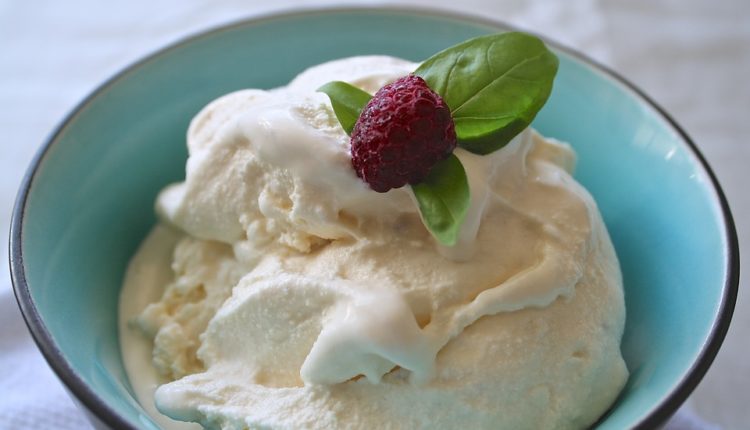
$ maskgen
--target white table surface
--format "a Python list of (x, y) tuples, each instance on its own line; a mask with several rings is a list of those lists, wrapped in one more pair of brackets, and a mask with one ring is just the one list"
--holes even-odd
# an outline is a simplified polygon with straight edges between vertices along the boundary
[[(661, 104), (692, 137), (712, 166), (728, 198), (737, 224), (741, 249), (750, 250), (750, 199), (747, 188), (750, 159), (750, 28), (750, 1), (648, 0), (491, 1), (487, 0), (437, 1), (413, 0), (396, 2), (356, 2), (360, 4), (406, 4), (454, 9), (502, 20), (545, 35), (584, 52), (617, 70)], [(141, 0), (128, 2), (76, 1), (22, 1), (0, 0), (0, 201), (0, 243), (7, 243), (7, 232), (15, 193), (29, 161), (52, 129), (75, 104), (107, 78), (136, 59), (184, 36), (235, 19), (294, 7), (337, 4), (333, 1), (276, 0), (270, 4), (232, 0), (211, 1)], [(750, 332), (750, 298), (741, 292), (748, 283), (744, 275), (732, 327), (714, 364), (688, 402), (701, 416), (728, 429), (748, 428), (750, 417), (750, 357), (750, 348), (745, 338)], [(15, 428), (78, 428), (83, 422), (38, 354), (22, 363), (10, 362), (8, 348), (34, 350), (29, 340), (7, 346), (0, 338), (0, 397), (6, 405), (12, 400), (27, 409), (29, 399), (41, 399), (32, 412), (46, 419), (8, 421), (0, 408), (0, 427), (13, 421)], [(11, 296), (7, 264), (0, 271), (0, 329), (26, 334)], [(8, 366), (13, 366), (30, 380), (27, 392), (9, 392)], [(0, 258), (7, 262), (7, 246), (1, 246)], [(49, 402), (71, 409), (64, 415)], [(743, 268), (748, 266), (747, 251), (741, 258)], [(461, 3), (460, 9), (450, 3)]]

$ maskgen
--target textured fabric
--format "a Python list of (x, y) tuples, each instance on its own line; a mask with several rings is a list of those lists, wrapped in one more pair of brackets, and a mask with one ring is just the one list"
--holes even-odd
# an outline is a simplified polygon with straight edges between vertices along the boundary
[(4, 288), (0, 295), (0, 429), (84, 429), (89, 428), (86, 418), (75, 406), (47, 364), (29, 335), (11, 290)]
[[(557, 40), (608, 64), (632, 80), (666, 107), (698, 142), (724, 185), (738, 222), (750, 219), (750, 205), (744, 185), (745, 163), (750, 160), (750, 145), (742, 144), (750, 132), (746, 116), (750, 106), (750, 85), (741, 84), (750, 73), (750, 2), (737, 0), (713, 3), (696, 0), (627, 1), (603, 0), (500, 0), (439, 0), (414, 0), (394, 2), (367, 1), (356, 4), (406, 4), (418, 6), (451, 8), (469, 14), (498, 19)], [(117, 2), (82, 0), (72, 2), (0, 0), (0, 131), (0, 243), (6, 243), (11, 209), (20, 180), (36, 149), (55, 126), (78, 101), (115, 72), (144, 55), (189, 34), (233, 20), (293, 8), (338, 4), (331, 0), (278, 0), (271, 2), (177, 0)], [(84, 429), (89, 427), (47, 365), (28, 334), (10, 288), (9, 275), (3, 263), (0, 270), (0, 429)], [(732, 331), (717, 361), (692, 399), (695, 409), (730, 428), (742, 428), (750, 418), (743, 393), (750, 376), (746, 345), (741, 336), (750, 326), (748, 299), (741, 296)], [(666, 428), (694, 430), (719, 428), (701, 421), (689, 407), (684, 407)], [(740, 242), (749, 245), (750, 228), (740, 228)], [(0, 246), (0, 258), (7, 261), (7, 246)]]

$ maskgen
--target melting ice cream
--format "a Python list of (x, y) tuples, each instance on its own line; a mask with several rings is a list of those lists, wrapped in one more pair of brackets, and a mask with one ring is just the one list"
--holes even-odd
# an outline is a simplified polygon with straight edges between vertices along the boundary
[(208, 428), (583, 428), (593, 423), (610, 406), (628, 378), (620, 347), (625, 315), (620, 269), (610, 240), (592, 197), (571, 177), (576, 157), (570, 146), (527, 129), (500, 150), (483, 157), (459, 150), (455, 152), (467, 170), (472, 202), (457, 247), (440, 247), (424, 227), (408, 187), (377, 194), (356, 176), (349, 163), (348, 140), (319, 85), (341, 79), (372, 93), (385, 84), (414, 70), (416, 64), (389, 57), (371, 56), (338, 60), (308, 69), (284, 87), (268, 91), (246, 90), (228, 94), (205, 107), (193, 120), (188, 131), (189, 156), (185, 181), (166, 188), (157, 199), (160, 222), (131, 262), (121, 300), (122, 339), (127, 370), (141, 402), (150, 406), (152, 394), (158, 411), (174, 419), (197, 422)]

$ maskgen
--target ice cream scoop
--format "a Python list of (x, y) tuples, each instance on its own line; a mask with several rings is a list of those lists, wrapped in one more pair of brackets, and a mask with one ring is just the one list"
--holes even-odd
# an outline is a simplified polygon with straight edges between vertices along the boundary
[[(131, 324), (154, 340), (153, 358), (162, 379), (155, 394), (157, 409), (174, 419), (199, 422), (209, 428), (269, 427), (274, 428), (456, 428), (580, 428), (592, 424), (614, 400), (628, 376), (619, 348), (625, 317), (621, 275), (615, 253), (593, 199), (571, 176), (576, 159), (570, 146), (526, 129), (502, 149), (484, 157), (458, 149), (455, 153), (465, 167), (472, 199), (456, 247), (439, 245), (424, 226), (408, 187), (376, 194), (354, 174), (349, 161), (348, 138), (336, 120), (327, 98), (314, 90), (327, 81), (344, 80), (370, 92), (414, 69), (416, 64), (388, 57), (356, 57), (323, 64), (305, 71), (285, 87), (268, 91), (246, 90), (227, 95), (209, 104), (192, 122), (188, 134), (189, 157), (185, 181), (163, 190), (156, 205), (161, 221), (175, 231), (170, 274), (163, 297), (135, 317)], [(152, 287), (138, 263), (131, 264), (122, 299)], [(129, 372), (134, 385), (150, 383)], [(138, 253), (149, 253), (149, 244)]]

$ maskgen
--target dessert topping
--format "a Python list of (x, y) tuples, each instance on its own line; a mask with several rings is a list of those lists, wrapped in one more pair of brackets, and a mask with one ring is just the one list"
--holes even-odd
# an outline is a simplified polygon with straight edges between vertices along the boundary
[(447, 106), (440, 96), (429, 88), (421, 77), (408, 75), (380, 89), (366, 105), (355, 125), (351, 137), (352, 164), (358, 176), (368, 183), (374, 191), (383, 192), (409, 184), (415, 184), (423, 181), (435, 164), (449, 156), (456, 146), (456, 136), (454, 124)]
[(559, 60), (537, 37), (519, 32), (510, 32), (474, 38), (439, 52), (423, 62), (414, 73), (380, 89), (374, 97), (348, 83), (337, 81), (326, 84), (319, 89), (330, 97), (334, 112), (351, 139), (352, 164), (357, 174), (378, 193), (410, 184), (425, 226), (442, 245), (451, 246), (456, 245), (471, 199), (465, 171), (459, 159), (451, 153), (456, 146), (479, 155), (489, 154), (501, 148), (529, 125), (549, 97)]

